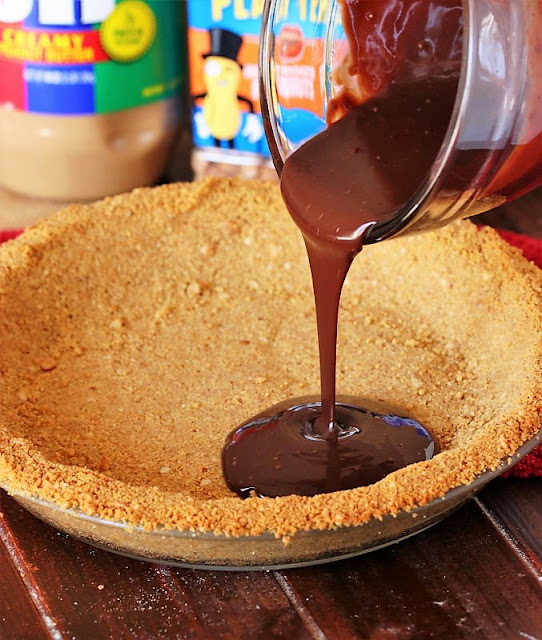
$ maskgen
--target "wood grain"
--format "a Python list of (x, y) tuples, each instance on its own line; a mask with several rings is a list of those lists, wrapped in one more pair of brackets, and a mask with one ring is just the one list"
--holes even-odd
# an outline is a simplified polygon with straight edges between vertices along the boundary
[(30, 593), (15, 565), (18, 559), (12, 551), (12, 558), (7, 550), (11, 548), (10, 536), (5, 523), (3, 514), (0, 515), (0, 638), (37, 639), (50, 637), (44, 622), (32, 600)]
[(285, 572), (281, 577), (293, 594), (306, 607), (325, 637), (340, 640), (370, 638), (456, 639), (461, 638), (506, 640), (542, 637), (542, 590), (539, 581), (527, 570), (520, 558), (472, 501), (454, 515), (430, 530), (396, 546), (356, 559), (322, 567)]
[(519, 546), (527, 561), (542, 581), (542, 478), (535, 478), (528, 480), (510, 479), (499, 479), (492, 483), (483, 493), (480, 498), (481, 502), (489, 510), (489, 515), (497, 521), (497, 525), (503, 526), (503, 534), (511, 537), (513, 542)]
[(4, 514), (4, 522), (20, 560), (20, 564), (60, 638), (90, 639), (95, 640), (157, 638), (202, 638), (232, 640), (263, 638), (311, 638), (302, 620), (270, 573), (236, 573), (177, 570), (129, 559), (90, 547), (54, 530), (28, 514), (3, 493), (0, 503)]

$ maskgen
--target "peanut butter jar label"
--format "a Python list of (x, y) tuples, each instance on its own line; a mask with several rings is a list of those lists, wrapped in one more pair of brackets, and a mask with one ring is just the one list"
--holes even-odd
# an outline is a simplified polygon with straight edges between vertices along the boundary
[[(258, 48), (264, 0), (188, 0), (188, 30), (190, 85), (192, 101), (193, 136), (196, 146), (202, 149), (247, 152), (268, 156), (269, 152), (265, 139), (259, 97)], [(315, 78), (321, 73), (323, 30), (327, 0), (292, 0), (282, 2), (276, 44), (282, 54), (275, 65), (277, 86), (281, 101), (291, 112), (292, 132), (288, 132), (290, 139), (301, 142), (317, 128), (323, 128), (323, 104)]]
[(0, 0), (0, 107), (34, 113), (76, 115), (108, 113), (140, 106), (169, 98), (181, 91), (184, 81), (183, 49), (181, 45), (181, 3), (175, 0)]

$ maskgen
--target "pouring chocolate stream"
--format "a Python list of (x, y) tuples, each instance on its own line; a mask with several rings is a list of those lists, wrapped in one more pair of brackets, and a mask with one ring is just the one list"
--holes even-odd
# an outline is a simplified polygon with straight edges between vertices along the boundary
[[(336, 348), (339, 305), (343, 284), (353, 259), (362, 249), (365, 235), (373, 225), (392, 216), (412, 198), (433, 164), (448, 128), (458, 87), (457, 65), (445, 69), (438, 64), (438, 73), (419, 77), (415, 74), (389, 83), (383, 78), (384, 89), (362, 102), (346, 88), (328, 107), (328, 117), (334, 120), (327, 129), (301, 146), (286, 161), (281, 178), (281, 188), (285, 204), (304, 237), (312, 273), (317, 321), (320, 358), (321, 398), (298, 399), (283, 403), (248, 421), (230, 434), (223, 452), (223, 470), (228, 487), (246, 497), (252, 491), (263, 497), (292, 494), (311, 495), (369, 484), (406, 465), (431, 458), (437, 448), (431, 434), (411, 417), (401, 415), (400, 410), (372, 401), (370, 410), (364, 407), (369, 403), (356, 399), (336, 402)], [(350, 35), (350, 51), (361, 56), (359, 24), (368, 3), (343, 3), (345, 29)], [(430, 3), (433, 8), (441, 4), (454, 8), (458, 3)], [(363, 61), (355, 60), (351, 67), (359, 69)]]

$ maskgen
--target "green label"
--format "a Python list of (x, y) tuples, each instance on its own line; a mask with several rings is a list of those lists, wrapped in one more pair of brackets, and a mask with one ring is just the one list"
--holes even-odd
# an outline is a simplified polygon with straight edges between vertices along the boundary
[[(101, 113), (121, 110), (168, 98), (176, 94), (181, 90), (184, 80), (183, 48), (181, 42), (181, 36), (184, 32), (183, 28), (180, 2), (155, 0), (144, 3), (152, 13), (156, 22), (155, 36), (149, 46), (143, 41), (141, 46), (146, 48), (142, 55), (134, 60), (122, 60), (123, 49), (130, 47), (138, 48), (137, 36), (144, 38), (144, 19), (130, 13), (130, 6), (124, 10), (128, 24), (124, 28), (120, 19), (116, 33), (117, 39), (114, 47), (108, 47), (105, 34), (108, 20), (112, 19), (113, 13), (101, 26), (102, 42), (111, 60), (97, 64), (95, 68), (96, 80), (96, 112)], [(131, 0), (125, 0), (117, 5), (115, 12), (127, 5), (134, 4)], [(135, 22), (132, 26), (133, 35), (130, 39), (130, 18)]]

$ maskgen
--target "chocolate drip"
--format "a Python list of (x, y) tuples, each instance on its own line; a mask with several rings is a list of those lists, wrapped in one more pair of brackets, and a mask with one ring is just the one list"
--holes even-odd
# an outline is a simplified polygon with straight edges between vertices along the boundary
[[(408, 75), (400, 82), (390, 82), (379, 94), (354, 107), (351, 97), (342, 97), (330, 108), (336, 115), (347, 105), (350, 110), (321, 133), (303, 145), (286, 160), (281, 179), (282, 195), (291, 215), (303, 234), (310, 261), (315, 298), (320, 356), (321, 401), (269, 411), (243, 425), (230, 434), (223, 455), (224, 476), (229, 487), (243, 495), (253, 490), (259, 495), (276, 496), (292, 493), (307, 495), (356, 487), (375, 482), (390, 472), (433, 455), (435, 448), (431, 435), (415, 421), (368, 411), (355, 404), (335, 404), (336, 346), (339, 302), (343, 283), (355, 255), (361, 251), (365, 236), (370, 227), (393, 216), (414, 196), (428, 174), (438, 154), (450, 121), (458, 84), (457, 73), (443, 74), (439, 63), (439, 73), (422, 77)], [(456, 1), (443, 0), (454, 11), (457, 7)], [(351, 11), (357, 11), (357, 5), (349, 5)]]

